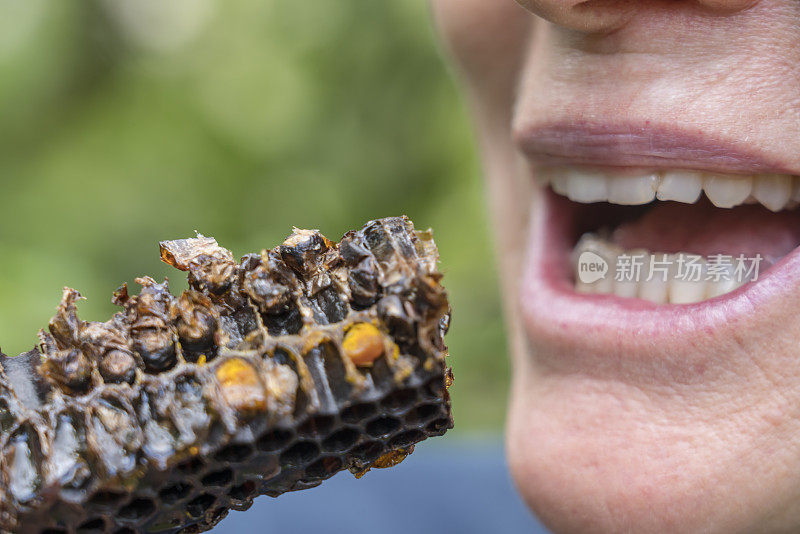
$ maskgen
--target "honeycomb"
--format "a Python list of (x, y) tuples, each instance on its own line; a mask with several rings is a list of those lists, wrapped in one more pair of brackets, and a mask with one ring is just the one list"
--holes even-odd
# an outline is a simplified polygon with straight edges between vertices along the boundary
[(122, 309), (106, 322), (82, 321), (77, 314), (78, 291), (65, 287), (61, 303), (36, 349), (15, 357), (0, 356), (0, 531), (45, 534), (169, 532), (195, 533), (210, 529), (231, 510), (247, 510), (255, 497), (311, 488), (345, 468), (359, 476), (372, 467), (389, 467), (401, 461), (424, 438), (441, 435), (453, 426), (448, 388), (452, 380), (443, 339), (449, 325), (449, 305), (437, 271), (438, 254), (430, 232), (417, 231), (406, 217), (373, 220), (334, 244), (315, 230), (296, 230), (277, 248), (245, 256), (238, 262), (211, 237), (160, 242), (161, 260), (188, 273), (189, 289), (177, 298), (169, 292), (168, 285), (143, 276), (139, 295), (130, 295), (126, 284), (115, 291), (112, 301)]

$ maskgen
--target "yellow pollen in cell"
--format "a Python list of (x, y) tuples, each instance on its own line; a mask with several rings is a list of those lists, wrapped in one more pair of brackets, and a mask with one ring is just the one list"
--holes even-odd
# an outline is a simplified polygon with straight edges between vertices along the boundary
[(347, 330), (342, 343), (342, 347), (345, 355), (356, 365), (370, 365), (379, 357), (384, 353), (385, 346), (383, 337), (381, 333), (374, 325), (367, 323), (356, 323)]
[(244, 360), (240, 358), (229, 358), (216, 369), (215, 375), (220, 385), (223, 397), (229, 405), (238, 411), (258, 411), (266, 409), (266, 397), (264, 389), (259, 379), (255, 368)]

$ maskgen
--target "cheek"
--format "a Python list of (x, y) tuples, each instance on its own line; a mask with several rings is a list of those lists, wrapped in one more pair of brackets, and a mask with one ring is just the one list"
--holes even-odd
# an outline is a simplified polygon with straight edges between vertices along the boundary
[(430, 0), (436, 28), (445, 46), (466, 83), (479, 100), (494, 100), (503, 99), (509, 108), (521, 65), (533, 17), (513, 1), (483, 0)]

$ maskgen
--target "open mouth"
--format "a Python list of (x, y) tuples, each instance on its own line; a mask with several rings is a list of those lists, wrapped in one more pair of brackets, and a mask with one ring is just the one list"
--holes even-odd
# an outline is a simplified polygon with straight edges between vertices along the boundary
[(534, 175), (550, 190), (545, 193), (547, 229), (539, 243), (546, 267), (540, 274), (555, 284), (581, 294), (610, 296), (662, 305), (696, 303), (729, 295), (762, 279), (800, 244), (800, 177), (786, 174), (727, 174), (679, 169), (673, 170), (581, 166), (537, 167)]
[(573, 120), (553, 128), (518, 126), (514, 140), (527, 160), (531, 179), (540, 183), (531, 198), (529, 230), (518, 292), (519, 312), (530, 344), (554, 357), (552, 363), (563, 362), (563, 353), (636, 358), (659, 351), (703, 357), (696, 345), (741, 338), (742, 331), (753, 332), (793, 318), (800, 293), (800, 177), (796, 167), (763, 150), (692, 134), (675, 127), (609, 123), (592, 126)]

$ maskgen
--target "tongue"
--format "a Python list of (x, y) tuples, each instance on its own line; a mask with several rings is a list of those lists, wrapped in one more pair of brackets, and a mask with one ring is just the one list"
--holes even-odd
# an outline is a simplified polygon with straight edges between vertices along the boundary
[(800, 213), (796, 210), (773, 213), (759, 205), (747, 205), (729, 209), (716, 208), (704, 199), (700, 203), (691, 205), (671, 202), (658, 204), (637, 220), (621, 224), (612, 234), (612, 241), (625, 249), (643, 248), (651, 252), (675, 253), (685, 252), (707, 256), (718, 254), (752, 257), (759, 253), (769, 264), (784, 256), (800, 244)]

